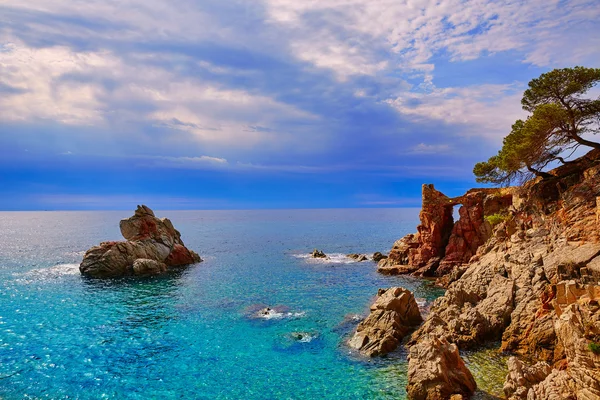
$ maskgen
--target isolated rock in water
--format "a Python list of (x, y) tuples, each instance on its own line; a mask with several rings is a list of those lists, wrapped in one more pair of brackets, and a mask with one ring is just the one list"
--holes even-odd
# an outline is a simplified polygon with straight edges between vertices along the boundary
[(103, 242), (98, 246), (93, 247), (87, 251), (80, 265), (80, 271), (83, 275), (98, 278), (118, 277), (135, 275), (139, 276), (158, 275), (164, 273), (171, 267), (177, 267), (197, 263), (202, 261), (198, 254), (186, 248), (181, 239), (180, 234), (173, 226), (170, 220), (165, 218), (159, 219), (155, 217), (153, 211), (145, 205), (139, 206), (133, 216), (120, 222), (121, 233), (127, 241), (121, 242)]
[(375, 252), (372, 256), (373, 261), (378, 262), (384, 259), (387, 259), (388, 257), (388, 256), (383, 254), (380, 252)]
[(547, 362), (539, 362), (532, 366), (528, 366), (524, 363), (515, 357), (511, 357), (507, 363), (509, 372), (507, 376), (503, 389), (508, 400), (523, 400), (527, 399), (527, 394), (530, 388), (544, 380), (552, 372), (552, 368)]
[(315, 258), (325, 258), (327, 257), (325, 253), (324, 252), (317, 249), (314, 249), (312, 253), (312, 257)]
[(371, 312), (367, 318), (360, 323), (355, 334), (348, 344), (362, 353), (371, 357), (384, 355), (396, 349), (402, 339), (411, 329), (422, 321), (418, 306), (413, 295), (409, 290), (399, 287), (394, 287), (386, 290), (380, 289), (376, 300), (370, 308)]
[(368, 260), (367, 256), (363, 254), (351, 253), (353, 254), (348, 254), (347, 257), (348, 257), (355, 260), (355, 261), (360, 262)]
[(448, 399), (455, 395), (461, 395), (465, 397), (470, 397), (476, 389), (476, 383), (471, 373), (465, 365), (459, 354), (458, 347), (454, 344), (450, 344), (446, 340), (435, 337), (428, 337), (410, 348), (409, 356), (407, 393), (410, 399), (419, 400), (443, 400)]

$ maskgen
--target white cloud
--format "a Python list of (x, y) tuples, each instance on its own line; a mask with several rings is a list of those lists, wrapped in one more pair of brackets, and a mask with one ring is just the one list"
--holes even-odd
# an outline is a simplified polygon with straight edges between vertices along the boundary
[[(55, 46), (37, 49), (18, 42), (11, 42), (0, 49), (0, 83), (15, 89), (14, 93), (0, 97), (0, 121), (23, 121), (50, 120), (65, 124), (103, 126), (116, 121), (122, 123), (139, 122), (189, 132), (200, 142), (229, 145), (235, 147), (246, 147), (277, 138), (274, 131), (267, 129), (248, 129), (248, 126), (268, 126), (284, 119), (313, 120), (317, 117), (263, 95), (252, 94), (244, 90), (223, 88), (212, 82), (203, 81), (197, 78), (186, 77), (150, 64), (134, 61), (147, 58), (143, 55), (131, 54), (131, 59), (125, 60), (110, 51), (76, 51), (64, 46)], [(107, 90), (103, 84), (102, 80), (117, 82), (114, 88)], [(148, 104), (145, 108), (128, 107), (137, 104)]]
[(427, 154), (446, 153), (450, 151), (451, 149), (450, 145), (446, 144), (430, 144), (420, 143), (411, 148), (408, 152), (415, 154)]
[[(271, 21), (292, 32), (292, 47), (300, 59), (312, 61), (317, 66), (330, 68), (342, 76), (352, 73), (374, 74), (382, 69), (375, 66), (380, 65), (382, 55), (393, 59), (395, 54), (400, 68), (428, 64), (435, 52), (445, 51), (455, 60), (477, 59), (481, 54), (515, 50), (525, 53), (525, 61), (539, 65), (582, 62), (590, 58), (590, 50), (598, 47), (600, 37), (596, 22), (600, 17), (600, 8), (595, 0), (562, 2), (556, 1), (535, 2), (524, 0), (476, 0), (472, 1), (450, 0), (415, 0), (407, 1), (385, 0), (322, 0), (318, 1), (266, 0)], [(339, 43), (352, 43), (352, 46), (340, 47)], [(315, 32), (317, 15), (320, 29)], [(598, 62), (599, 56), (595, 54), (592, 59)]]
[(475, 135), (497, 140), (509, 133), (510, 127), (516, 119), (524, 117), (524, 112), (519, 104), (523, 89), (522, 85), (497, 85), (486, 84), (469, 87), (438, 88), (425, 92), (407, 92), (394, 99), (384, 101), (415, 122), (425, 122), (433, 120), (442, 121), (449, 124), (461, 125), (465, 136)]

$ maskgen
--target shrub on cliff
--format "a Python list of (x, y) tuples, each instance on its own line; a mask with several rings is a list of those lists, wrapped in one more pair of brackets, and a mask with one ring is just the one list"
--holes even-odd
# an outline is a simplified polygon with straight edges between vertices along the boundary
[(523, 109), (532, 113), (525, 121), (517, 120), (513, 125), (510, 134), (504, 138), (501, 150), (487, 161), (476, 164), (473, 171), (477, 181), (502, 185), (523, 181), (534, 176), (549, 176), (542, 169), (554, 161), (568, 163), (561, 155), (568, 152), (572, 154), (581, 145), (600, 149), (600, 144), (583, 138), (585, 134), (595, 134), (600, 132), (600, 99), (589, 99), (581, 97), (600, 81), (600, 69), (579, 67), (574, 68), (556, 69), (529, 82), (529, 87), (524, 93), (522, 100)]

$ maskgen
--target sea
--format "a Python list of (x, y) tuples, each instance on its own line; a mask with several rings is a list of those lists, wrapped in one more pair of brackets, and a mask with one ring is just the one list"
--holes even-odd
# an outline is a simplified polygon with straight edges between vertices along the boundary
[[(388, 252), (395, 240), (416, 230), (419, 209), (386, 209), (257, 210), (235, 211), (154, 211), (158, 217), (168, 217), (181, 233), (186, 246), (198, 252), (205, 261), (160, 277), (100, 280), (81, 277), (78, 267), (86, 250), (103, 241), (121, 239), (118, 220), (131, 216), (133, 211), (0, 212), (0, 399), (402, 399), (406, 397), (407, 353), (402, 348), (386, 357), (372, 359), (363, 357), (345, 345), (360, 320), (365, 317), (378, 289), (400, 285), (412, 291), (424, 311), (444, 291), (428, 281), (407, 276), (384, 276), (377, 273), (374, 261), (355, 262), (345, 254)], [(505, 358), (492, 349), (462, 354), (480, 386), (482, 399), (502, 394), (502, 383), (506, 374)], [(330, 256), (321, 261), (308, 257), (316, 247)], [(258, 311), (267, 307), (271, 309), (266, 315)]]

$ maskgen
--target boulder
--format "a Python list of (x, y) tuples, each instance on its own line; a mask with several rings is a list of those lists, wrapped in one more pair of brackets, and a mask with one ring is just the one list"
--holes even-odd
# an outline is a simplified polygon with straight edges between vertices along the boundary
[(349, 342), (349, 346), (359, 350), (366, 355), (372, 357), (384, 355), (396, 349), (402, 339), (411, 329), (422, 321), (418, 305), (413, 295), (409, 290), (399, 287), (394, 287), (386, 290), (380, 289), (376, 300), (370, 308), (371, 312), (369, 316), (358, 325), (356, 332)]
[(121, 231), (126, 241), (118, 242), (103, 242), (98, 246), (94, 246), (86, 252), (80, 266), (80, 272), (85, 276), (97, 278), (107, 278), (137, 275), (141, 276), (156, 275), (164, 273), (171, 267), (177, 267), (197, 263), (202, 261), (198, 254), (186, 248), (181, 239), (180, 234), (173, 226), (170, 220), (156, 218), (152, 210), (146, 206), (139, 206), (133, 216), (120, 222)]
[(476, 383), (473, 376), (466, 366), (459, 354), (458, 348), (455, 344), (451, 344), (444, 339), (433, 336), (426, 338), (410, 348), (408, 360), (408, 382), (407, 391), (409, 399), (418, 400), (447, 400), (456, 394), (467, 398), (473, 394), (476, 388)]

